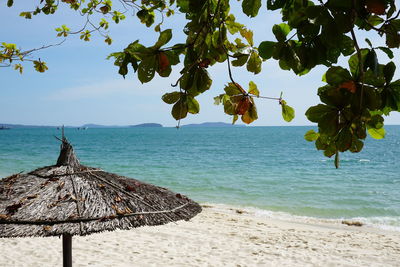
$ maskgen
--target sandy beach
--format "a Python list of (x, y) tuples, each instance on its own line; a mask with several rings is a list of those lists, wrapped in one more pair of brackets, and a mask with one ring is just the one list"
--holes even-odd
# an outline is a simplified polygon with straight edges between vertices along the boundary
[[(188, 222), (181, 222), (155, 227), (143, 227), (128, 231), (108, 232), (73, 238), (73, 256), (74, 266), (224, 266), (400, 266), (400, 232), (382, 230), (363, 226), (359, 227), (320, 222), (314, 223), (292, 222), (257, 216), (252, 211), (233, 207), (216, 205), (203, 205), (203, 212)], [(0, 266), (61, 266), (61, 238), (28, 238), (0, 239)]]

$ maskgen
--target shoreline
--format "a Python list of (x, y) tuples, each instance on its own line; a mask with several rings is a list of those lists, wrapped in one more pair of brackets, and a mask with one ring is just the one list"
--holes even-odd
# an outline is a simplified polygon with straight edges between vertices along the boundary
[[(290, 224), (299, 225), (327, 228), (335, 230), (353, 230), (365, 232), (381, 233), (379, 232), (390, 233), (400, 235), (400, 226), (381, 225), (365, 223), (365, 219), (370, 219), (367, 217), (339, 218), (324, 218), (299, 215), (295, 215), (285, 212), (268, 210), (256, 207), (241, 206), (239, 205), (235, 206), (226, 204), (206, 203), (201, 203), (201, 207), (214, 210), (223, 213), (235, 212), (246, 216), (250, 216), (256, 219), (265, 220), (273, 222), (278, 222)], [(353, 223), (356, 225), (349, 225), (342, 222)], [(357, 223), (361, 223), (363, 225), (357, 225)], [(370, 218), (376, 218), (375, 216)]]
[[(320, 222), (316, 223), (287, 221), (258, 215), (254, 212), (240, 207), (210, 204), (203, 204), (203, 212), (187, 222), (183, 221), (155, 227), (142, 227), (127, 231), (106, 232), (83, 237), (73, 236), (73, 256), (74, 266), (217, 266), (360, 266), (400, 266), (400, 232), (379, 229), (365, 226), (359, 227)], [(0, 239), (0, 247), (1, 251), (0, 266), (59, 266), (61, 262), (61, 239), (57, 237), (49, 238), (24, 238)]]
[[(363, 229), (373, 229), (397, 232), (400, 232), (400, 216), (382, 216), (360, 217), (361, 216), (353, 217), (349, 217), (331, 218), (292, 214), (285, 211), (274, 211), (255, 206), (247, 206), (239, 204), (233, 205), (235, 204), (216, 203), (197, 201), (199, 203), (203, 206), (211, 206), (214, 208), (223, 210), (226, 209), (236, 209), (243, 210), (248, 213), (253, 213), (255, 216), (275, 220), (279, 220), (289, 222), (309, 224), (323, 224), (327, 223), (332, 225), (341, 226), (343, 221), (354, 223), (361, 223)], [(13, 175), (15, 173), (1, 176), (0, 179)]]
[(358, 227), (358, 228), (380, 231), (400, 232), (400, 225), (379, 224), (372, 222), (375, 220), (380, 220), (382, 223), (382, 219), (392, 220), (396, 220), (397, 224), (400, 220), (400, 218), (387, 216), (377, 217), (348, 217), (334, 218), (318, 217), (303, 215), (295, 215), (287, 212), (281, 211), (273, 211), (257, 207), (247, 206), (243, 206), (239, 205), (235, 206), (227, 204), (211, 203), (201, 203), (202, 205), (207, 207), (209, 206), (218, 209), (225, 210), (223, 209), (236, 210), (242, 210), (246, 213), (254, 214), (257, 217), (287, 222), (297, 223), (301, 224), (324, 225), (329, 225), (339, 227), (345, 226), (344, 222), (358, 224), (356, 223), (361, 223), (362, 225)]

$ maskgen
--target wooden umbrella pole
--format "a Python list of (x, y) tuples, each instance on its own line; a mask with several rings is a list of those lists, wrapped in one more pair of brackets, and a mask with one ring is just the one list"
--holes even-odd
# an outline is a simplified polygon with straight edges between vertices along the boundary
[(63, 267), (72, 267), (72, 235), (65, 233), (62, 235), (63, 251)]

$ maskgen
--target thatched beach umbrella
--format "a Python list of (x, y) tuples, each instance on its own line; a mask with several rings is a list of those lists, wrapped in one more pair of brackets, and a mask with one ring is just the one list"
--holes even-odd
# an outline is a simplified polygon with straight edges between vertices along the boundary
[(81, 165), (75, 155), (72, 147), (63, 136), (61, 147), (61, 151), (56, 165), (40, 168), (26, 174), (16, 174), (0, 180), (0, 237), (55, 236), (63, 236), (63, 260), (64, 266), (72, 266), (71, 240), (73, 235), (87, 235), (92, 233), (120, 229), (130, 229), (134, 227), (160, 225), (179, 220), (189, 220), (201, 211), (201, 206), (181, 194), (177, 194), (163, 188), (152, 185), (133, 179), (106, 172), (100, 169), (88, 167)]

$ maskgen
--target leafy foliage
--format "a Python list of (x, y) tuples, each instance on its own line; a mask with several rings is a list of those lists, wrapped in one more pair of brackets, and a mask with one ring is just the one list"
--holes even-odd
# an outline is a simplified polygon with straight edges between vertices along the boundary
[[(322, 150), (327, 157), (335, 156), (335, 166), (339, 166), (339, 153), (344, 151), (357, 152), (362, 150), (367, 133), (374, 138), (384, 138), (383, 117), (393, 111), (400, 111), (400, 80), (392, 81), (396, 67), (394, 63), (380, 64), (377, 51), (383, 52), (390, 59), (395, 58), (392, 49), (400, 47), (400, 14), (393, 0), (359, 0), (351, 1), (331, 0), (327, 1), (305, 0), (268, 0), (263, 8), (261, 0), (242, 0), (241, 5), (243, 13), (249, 17), (255, 17), (266, 10), (279, 10), (282, 16), (282, 23), (273, 25), (271, 29), (275, 39), (255, 44), (252, 31), (237, 21), (231, 11), (230, 0), (160, 0), (132, 1), (90, 0), (86, 1), (68, 0), (47, 0), (41, 2), (35, 10), (23, 12), (19, 16), (29, 19), (38, 14), (54, 14), (60, 5), (67, 5), (87, 18), (85, 25), (80, 31), (72, 31), (65, 25), (56, 28), (56, 35), (64, 38), (77, 33), (83, 41), (90, 41), (92, 34), (96, 32), (102, 36), (107, 44), (112, 45), (112, 40), (107, 31), (110, 21), (117, 24), (126, 18), (123, 9), (131, 8), (140, 22), (159, 33), (158, 40), (151, 46), (144, 46), (137, 40), (129, 44), (123, 51), (112, 53), (109, 57), (118, 68), (118, 73), (125, 77), (132, 69), (142, 83), (150, 82), (155, 76), (169, 77), (173, 66), (181, 64), (180, 77), (172, 87), (178, 87), (173, 92), (164, 94), (162, 98), (165, 103), (172, 105), (171, 114), (178, 121), (186, 117), (188, 113), (195, 114), (201, 111), (196, 97), (211, 88), (212, 79), (206, 69), (218, 63), (227, 63), (229, 71), (224, 92), (215, 98), (215, 104), (222, 104), (225, 113), (232, 116), (234, 124), (239, 118), (248, 125), (258, 118), (255, 98), (276, 100), (281, 106), (283, 120), (290, 122), (296, 113), (281, 97), (267, 97), (260, 95), (260, 90), (254, 82), (250, 82), (247, 90), (242, 87), (243, 82), (235, 82), (230, 67), (242, 67), (256, 75), (262, 71), (262, 61), (274, 59), (278, 61), (281, 69), (291, 71), (298, 75), (304, 75), (317, 66), (326, 66), (327, 70), (322, 79), (326, 84), (317, 90), (321, 103), (308, 109), (306, 113), (307, 118), (318, 125), (318, 133), (312, 130), (305, 133), (305, 140), (314, 141), (317, 149)], [(22, 73), (23, 65), (13, 62), (28, 60), (25, 56), (36, 50), (22, 51), (14, 44), (3, 43), (0, 47), (0, 66), (9, 66), (13, 64), (15, 69)], [(172, 16), (176, 11), (184, 14), (187, 21), (183, 31), (187, 39), (179, 43), (169, 44), (174, 37), (171, 29), (162, 29), (164, 18)], [(360, 47), (354, 29), (375, 32), (385, 40), (386, 46), (375, 47), (371, 41), (366, 39), (367, 47)], [(31, 59), (37, 71), (43, 72), (47, 69), (46, 62)], [(348, 57), (348, 67), (336, 65), (340, 57)], [(92, 21), (93, 14), (104, 14), (97, 23)], [(8, 0), (6, 5), (11, 7), (14, 1)]]

